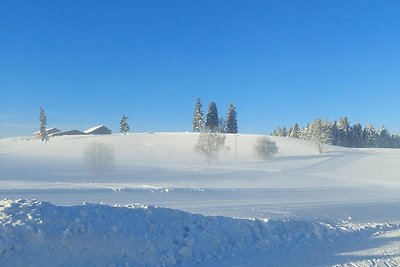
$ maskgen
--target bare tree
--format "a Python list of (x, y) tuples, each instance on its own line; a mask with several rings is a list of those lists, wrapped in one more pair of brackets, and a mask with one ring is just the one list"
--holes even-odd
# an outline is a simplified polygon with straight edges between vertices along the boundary
[(213, 161), (219, 161), (219, 157), (220, 151), (225, 151), (229, 150), (229, 146), (225, 146), (225, 142), (226, 136), (225, 134), (218, 131), (205, 131), (200, 134), (198, 141), (195, 148), (196, 152), (203, 155), (206, 159), (206, 160), (210, 162)]
[(268, 137), (264, 136), (263, 137), (259, 137), (256, 142), (255, 149), (256, 152), (258, 157), (261, 159), (266, 160), (273, 157), (274, 155), (278, 153), (278, 147), (277, 147), (275, 142), (271, 141)]
[(112, 146), (101, 143), (103, 142), (94, 141), (87, 146), (83, 152), (83, 156), (86, 164), (90, 171), (94, 173), (98, 177), (103, 176), (106, 172), (111, 170), (113, 165), (114, 159), (114, 151)]

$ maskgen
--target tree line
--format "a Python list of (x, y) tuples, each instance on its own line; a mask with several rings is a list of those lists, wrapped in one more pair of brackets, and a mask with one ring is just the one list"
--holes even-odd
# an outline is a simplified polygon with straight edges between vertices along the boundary
[(348, 117), (343, 117), (338, 121), (332, 122), (328, 120), (317, 119), (302, 128), (296, 123), (288, 129), (285, 127), (280, 127), (276, 128), (272, 135), (276, 136), (297, 138), (316, 142), (320, 144), (328, 144), (345, 147), (366, 148), (400, 148), (400, 136), (391, 134), (384, 126), (376, 129), (370, 124), (364, 127), (359, 122), (351, 126)]
[(208, 111), (205, 117), (204, 115), (202, 103), (199, 97), (196, 102), (193, 117), (193, 121), (192, 128), (193, 132), (201, 132), (206, 131), (226, 133), (238, 133), (238, 128), (237, 115), (235, 107), (233, 102), (230, 103), (227, 111), (226, 118), (219, 117), (216, 103), (213, 101), (209, 103)]
[[(376, 129), (370, 124), (364, 127), (359, 123), (352, 125), (347, 117), (343, 117), (338, 121), (332, 122), (328, 120), (316, 119), (312, 122), (301, 128), (297, 122), (291, 128), (281, 127), (276, 128), (272, 134), (275, 136), (296, 138), (306, 140), (313, 141), (318, 144), (318, 148), (322, 153), (322, 144), (328, 144), (345, 147), (366, 148), (400, 148), (400, 136), (392, 134), (383, 126)], [(226, 118), (219, 117), (216, 103), (213, 101), (209, 103), (208, 111), (205, 117), (204, 114), (201, 99), (198, 98), (195, 105), (192, 128), (194, 132), (238, 133), (238, 125), (236, 108), (233, 102), (230, 103), (226, 114)], [(47, 125), (47, 117), (43, 108), (40, 108), (39, 120), (40, 122), (40, 134), (42, 142), (48, 142), (48, 137), (46, 129)], [(130, 131), (127, 115), (123, 114), (120, 123), (120, 132), (125, 134)]]

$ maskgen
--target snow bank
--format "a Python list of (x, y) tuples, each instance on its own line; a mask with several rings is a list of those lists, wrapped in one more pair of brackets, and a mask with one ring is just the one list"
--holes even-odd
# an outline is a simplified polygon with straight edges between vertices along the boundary
[(224, 217), (196, 215), (181, 211), (142, 205), (118, 206), (113, 207), (100, 204), (86, 204), (78, 206), (56, 206), (49, 203), (35, 200), (0, 200), (0, 266), (175, 266), (187, 266), (211, 263), (245, 253), (267, 253), (274, 250), (289, 251), (296, 248), (315, 249), (322, 244), (331, 243), (347, 234), (348, 228), (338, 227), (315, 221), (293, 220), (249, 220)]

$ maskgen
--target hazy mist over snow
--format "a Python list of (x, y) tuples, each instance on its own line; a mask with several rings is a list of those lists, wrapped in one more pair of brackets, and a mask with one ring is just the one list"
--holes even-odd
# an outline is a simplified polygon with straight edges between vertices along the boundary
[[(220, 153), (219, 162), (208, 162), (193, 150), (200, 134), (190, 133), (156, 133), (152, 134), (129, 134), (66, 136), (50, 138), (47, 145), (38, 139), (14, 138), (0, 139), (0, 195), (6, 199), (0, 202), (0, 262), (2, 266), (22, 266), (29, 261), (35, 266), (46, 266), (51, 262), (58, 266), (83, 266), (99, 263), (134, 266), (311, 266), (347, 266), (350, 262), (355, 266), (374, 266), (382, 264), (398, 264), (400, 230), (398, 211), (400, 204), (398, 175), (400, 152), (394, 149), (360, 149), (325, 146), (323, 154), (319, 154), (314, 143), (291, 138), (269, 137), (279, 146), (279, 153), (272, 159), (265, 161), (257, 159), (254, 148), (258, 135), (226, 135), (226, 145), (230, 148)], [(95, 140), (113, 148), (115, 159), (110, 169), (101, 176), (96, 176), (85, 164), (82, 153)], [(58, 255), (52, 262), (46, 255)]]

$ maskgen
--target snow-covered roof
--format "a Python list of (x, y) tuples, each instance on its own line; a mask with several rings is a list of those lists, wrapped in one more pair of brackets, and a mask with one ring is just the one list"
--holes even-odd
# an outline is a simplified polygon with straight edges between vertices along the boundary
[(100, 128), (104, 127), (104, 125), (97, 125), (99, 126), (95, 126), (84, 131), (86, 133), (94, 131)]
[(49, 135), (52, 136), (56, 136), (71, 135), (81, 135), (85, 134), (85, 133), (78, 130), (66, 130), (68, 131), (56, 132)]
[[(50, 128), (47, 128), (46, 131), (49, 135), (50, 134), (60, 132), (60, 130), (54, 127)], [(36, 135), (40, 134), (40, 131), (36, 131), (35, 133), (34, 131), (34, 135)]]
[(103, 125), (99, 125), (88, 129), (83, 132), (87, 134), (98, 133), (111, 133), (111, 130), (105, 126)]

